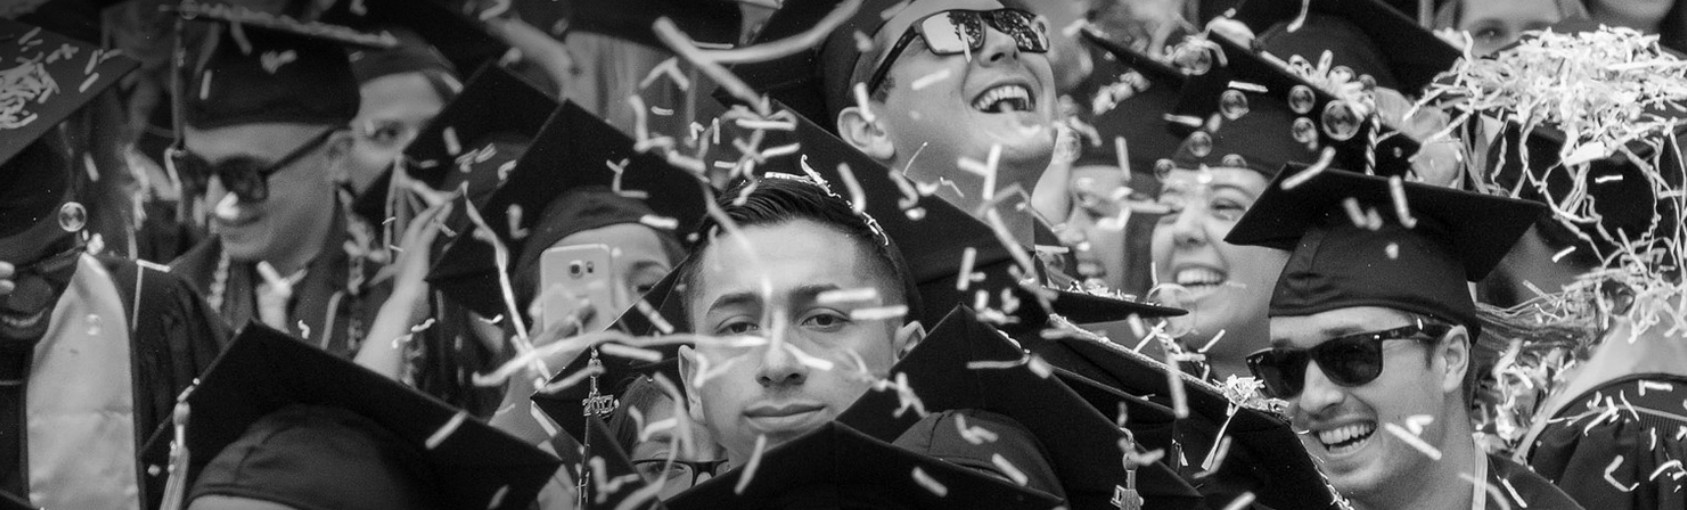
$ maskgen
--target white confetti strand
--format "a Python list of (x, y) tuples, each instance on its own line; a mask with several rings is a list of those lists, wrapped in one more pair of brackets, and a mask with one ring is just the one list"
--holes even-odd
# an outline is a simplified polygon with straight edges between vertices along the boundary
[(455, 414), (449, 420), (426, 439), (424, 447), (428, 450), (434, 450), (446, 441), (464, 422), (467, 418), (466, 412), (460, 411)]

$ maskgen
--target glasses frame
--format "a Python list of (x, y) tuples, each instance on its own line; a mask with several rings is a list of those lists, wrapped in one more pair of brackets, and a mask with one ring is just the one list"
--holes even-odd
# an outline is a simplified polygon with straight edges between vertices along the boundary
[[(930, 45), (925, 25), (928, 20), (939, 15), (962, 15), (979, 24), (980, 28), (979, 36), (967, 39), (967, 49), (955, 51), (941, 51), (935, 48), (930, 48), (933, 53), (939, 55), (954, 55), (970, 50), (975, 52), (982, 50), (987, 36), (982, 30), (985, 25), (1014, 38), (1019, 50), (1034, 53), (1048, 53), (1051, 43), (1046, 26), (1040, 23), (1034, 23), (1038, 16), (1027, 11), (1011, 8), (1003, 8), (987, 11), (960, 9), (945, 10), (930, 14), (915, 21), (886, 53), (886, 58), (877, 65), (867, 83), (868, 92), (877, 91), (887, 76), (890, 68), (916, 36), (926, 41), (929, 49)], [(1007, 14), (1023, 15), (1033, 21), (1026, 26), (1041, 44), (1041, 48), (1027, 47), (1026, 41), (1008, 31), (1015, 27), (1005, 27), (1001, 17)]]
[(243, 202), (262, 202), (268, 199), (268, 178), (292, 165), (322, 147), (340, 128), (327, 128), (274, 162), (266, 164), (248, 156), (236, 156), (213, 164), (180, 145), (170, 148), (169, 157), (179, 176), (187, 168), (195, 179), (202, 179), (207, 184), (210, 178), (215, 177), (221, 181), (224, 189), (240, 197)]
[(656, 459), (631, 460), (635, 472), (641, 472), (640, 467), (648, 465), (664, 465), (664, 470), (671, 465), (685, 465), (691, 470), (690, 486), (698, 485), (701, 474), (706, 473), (712, 478), (719, 475), (722, 467), (727, 465), (728, 459), (722, 459), (707, 461), (688, 461), (675, 459), (660, 458)]
[[(1270, 397), (1287, 400), (1296, 397), (1304, 390), (1307, 367), (1314, 362), (1330, 381), (1344, 387), (1358, 387), (1373, 382), (1385, 369), (1382, 343), (1391, 340), (1412, 340), (1434, 343), (1445, 337), (1453, 329), (1450, 325), (1420, 321), (1415, 324), (1385, 330), (1366, 332), (1332, 338), (1309, 349), (1291, 348), (1269, 348), (1258, 351), (1245, 358), (1251, 373), (1265, 383), (1265, 393)], [(1333, 358), (1336, 346), (1348, 346), (1356, 343), (1364, 348), (1361, 352), (1368, 358), (1375, 358), (1375, 374), (1353, 376), (1349, 368), (1337, 364)]]

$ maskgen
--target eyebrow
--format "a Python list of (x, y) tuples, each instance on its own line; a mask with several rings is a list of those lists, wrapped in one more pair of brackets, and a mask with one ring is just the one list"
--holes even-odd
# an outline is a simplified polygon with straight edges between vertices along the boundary
[[(1320, 341), (1336, 338), (1369, 331), (1370, 330), (1358, 324), (1336, 324), (1338, 325), (1326, 326), (1318, 331)], [(1292, 347), (1293, 339), (1286, 337), (1273, 337), (1270, 344), (1274, 348), (1285, 348)]]
[[(817, 300), (819, 295), (825, 292), (841, 289), (837, 285), (829, 283), (801, 285), (789, 290), (786, 294), (791, 298), (790, 303), (809, 303)], [(718, 297), (707, 310), (713, 311), (721, 308), (739, 306), (750, 306), (761, 302), (760, 292), (743, 291), (724, 294)]]
[[(1251, 197), (1257, 197), (1257, 194), (1250, 190), (1244, 188), (1238, 184), (1221, 182), (1209, 184), (1210, 187), (1215, 189), (1230, 189)], [(1161, 195), (1170, 194), (1186, 194), (1191, 186), (1181, 182), (1168, 182), (1162, 190)]]

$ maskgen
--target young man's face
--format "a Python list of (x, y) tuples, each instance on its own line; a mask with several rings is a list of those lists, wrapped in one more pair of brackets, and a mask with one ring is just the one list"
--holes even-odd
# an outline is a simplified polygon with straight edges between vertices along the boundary
[[(1455, 441), (1471, 441), (1467, 438), (1450, 437), (1447, 426), (1450, 420), (1464, 420), (1460, 390), (1467, 353), (1459, 328), (1434, 345), (1413, 338), (1382, 341), (1382, 371), (1375, 380), (1353, 388), (1335, 384), (1315, 361), (1307, 367), (1302, 393), (1290, 399), (1293, 427), (1306, 432), (1299, 437), (1338, 491), (1361, 502), (1374, 498), (1396, 499), (1392, 494), (1433, 489), (1429, 487), (1410, 487), (1415, 480), (1423, 480), (1437, 462), (1385, 429), (1385, 423), (1407, 428), (1408, 418), (1426, 416), (1433, 418), (1419, 436), (1424, 442), (1444, 450)], [(1281, 316), (1270, 319), (1274, 347), (1308, 349), (1337, 337), (1392, 329), (1414, 324), (1406, 314), (1392, 309), (1376, 307), (1351, 307), (1303, 316)]]
[[(969, 55), (935, 55), (919, 37), (896, 56), (888, 75), (890, 80), (882, 107), (873, 113), (882, 116), (895, 149), (896, 168), (903, 168), (919, 152), (912, 173), (931, 168), (957, 182), (963, 193), (976, 197), (983, 179), (953, 170), (959, 157), (985, 161), (994, 145), (1002, 147), (997, 179), (998, 189), (1017, 182), (1029, 191), (1050, 162), (1055, 140), (1053, 121), (1056, 116), (1055, 85), (1048, 54), (1020, 51), (1013, 39), (985, 23), (985, 47)], [(878, 47), (888, 48), (916, 23), (931, 14), (953, 9), (992, 10), (1004, 7), (998, 0), (919, 0), (889, 20), (875, 38)], [(948, 78), (936, 79), (947, 72)]]
[(696, 334), (723, 337), (742, 335), (773, 339), (764, 346), (734, 348), (701, 342), (694, 351), (682, 351), (682, 364), (692, 416), (707, 427), (726, 450), (734, 465), (743, 465), (754, 451), (758, 436), (766, 435), (768, 449), (831, 421), (869, 389), (872, 378), (886, 375), (908, 328), (898, 329), (902, 319), (853, 320), (851, 311), (884, 306), (881, 302), (821, 302), (822, 292), (872, 288), (884, 296), (888, 287), (880, 282), (857, 242), (820, 223), (799, 219), (780, 224), (746, 227), (736, 235), (723, 235), (712, 242), (702, 256), (687, 299), (689, 318)]
[[(300, 258), (295, 252), (325, 237), (335, 210), (335, 186), (328, 170), (338, 159), (348, 141), (344, 136), (336, 135), (301, 158), (271, 174), (267, 179), (268, 197), (261, 201), (230, 200), (231, 207), (218, 207), (231, 194), (219, 177), (211, 177), (206, 199), (212, 210), (212, 223), (226, 253), (234, 260), (283, 262), (292, 259), (309, 260), (314, 253)], [(233, 158), (244, 157), (271, 164), (309, 143), (327, 127), (290, 124), (246, 124), (207, 130), (187, 128), (184, 139), (187, 151), (213, 165)]]

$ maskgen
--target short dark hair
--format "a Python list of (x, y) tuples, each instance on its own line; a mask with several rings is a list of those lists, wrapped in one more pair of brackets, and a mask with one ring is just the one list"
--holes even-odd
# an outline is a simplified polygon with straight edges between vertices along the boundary
[[(795, 220), (810, 220), (852, 239), (860, 253), (869, 254), (870, 267), (875, 278), (882, 283), (881, 288), (900, 295), (884, 296), (887, 303), (903, 303), (908, 309), (903, 322), (914, 320), (922, 316), (919, 294), (909, 267), (896, 246), (883, 232), (872, 218), (854, 211), (850, 203), (821, 184), (805, 178), (781, 177), (768, 177), (741, 183), (722, 193), (717, 202), (724, 216), (738, 227), (779, 225)], [(701, 256), (719, 233), (721, 224), (714, 216), (706, 216), (697, 230), (698, 237), (691, 247), (692, 260), (679, 268), (678, 282), (688, 317), (691, 298), (697, 282), (697, 266), (702, 263)]]

